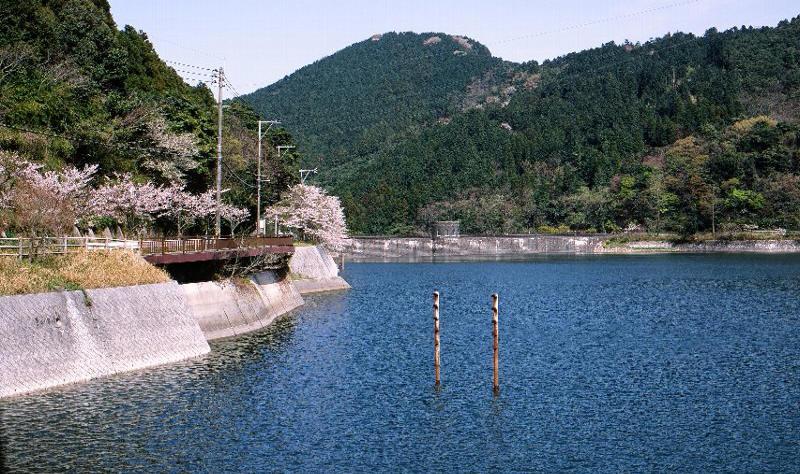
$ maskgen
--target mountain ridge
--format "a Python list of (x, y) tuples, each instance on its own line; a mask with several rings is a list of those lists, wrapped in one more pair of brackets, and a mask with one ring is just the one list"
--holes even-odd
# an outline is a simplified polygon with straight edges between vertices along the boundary
[[(503, 61), (493, 57), (485, 46), (467, 37), (437, 33), (388, 32), (365, 39), (299, 69), (290, 75), (266, 87), (240, 97), (262, 114), (278, 115), (286, 127), (305, 137), (301, 141), (310, 151), (328, 155), (328, 162), (338, 163), (348, 148), (355, 146), (368, 148), (376, 127), (382, 129), (378, 135), (383, 138), (389, 128), (408, 125), (449, 113), (454, 107), (451, 95), (463, 89), (476, 73), (500, 66)], [(335, 110), (354, 105), (373, 112), (369, 117), (372, 123), (367, 127), (352, 122), (352, 117), (347, 113), (337, 114)], [(327, 139), (321, 141), (307, 135), (310, 129), (321, 130)], [(342, 94), (336, 97), (327, 96), (323, 91), (332, 86), (338, 87)], [(313, 116), (314, 109), (327, 109), (332, 113), (323, 117)], [(358, 68), (349, 67), (355, 60), (365, 65)], [(382, 103), (382, 109), (374, 110), (374, 103)], [(283, 95), (293, 98), (285, 102), (279, 98)], [(320, 83), (319, 87), (307, 87), (312, 83)]]
[[(760, 173), (797, 172), (795, 129), (800, 101), (800, 19), (794, 17), (773, 27), (709, 30), (703, 36), (675, 33), (643, 43), (610, 43), (543, 62), (512, 63), (495, 58), (443, 68), (419, 60), (426, 34), (394, 36), (407, 58), (402, 67), (393, 68), (397, 58), (380, 63), (353, 52), (370, 45), (376, 50), (387, 35), (342, 49), (310, 70), (326, 80), (308, 74), (301, 88), (296, 75), (285, 78), (282, 87), (295, 86), (293, 95), (278, 90), (268, 101), (259, 101), (259, 95), (244, 97), (257, 111), (268, 105), (271, 115), (283, 118), (310, 154), (333, 154), (323, 160), (306, 162), (321, 168), (320, 180), (342, 196), (353, 231), (366, 233), (417, 232), (424, 228), (434, 206), (446, 209), (437, 216), (473, 222), (475, 215), (501, 206), (502, 223), (468, 224), (468, 232), (522, 231), (561, 224), (575, 229), (613, 229), (632, 225), (691, 233), (712, 227), (712, 216), (699, 194), (730, 200), (732, 189), (764, 194), (762, 176), (745, 171), (745, 162), (760, 159), (752, 149), (738, 147), (732, 124), (761, 115), (779, 119), (776, 123), (760, 121), (782, 140), (770, 142), (770, 153), (783, 154), (781, 169), (765, 168)], [(656, 190), (653, 179), (668, 179), (675, 170), (648, 171), (647, 156), (665, 157), (683, 139), (693, 137), (715, 161), (727, 146), (738, 152), (736, 170), (712, 178), (709, 169), (698, 167), (703, 190)], [(621, 180), (634, 183), (637, 211), (625, 212), (615, 195)], [(345, 71), (361, 68), (370, 71), (357, 86), (382, 100), (361, 101)], [(766, 226), (776, 221), (762, 209), (749, 209), (747, 218)], [(413, 91), (410, 99), (394, 88), (382, 94), (375, 93), (387, 79)], [(315, 117), (302, 124), (294, 124), (295, 110), (285, 105), (289, 103)], [(725, 219), (734, 223), (745, 219), (731, 202)], [(324, 127), (325, 119), (333, 122), (358, 121), (359, 127)], [(669, 220), (658, 217), (668, 208)], [(431, 33), (446, 42), (444, 33)], [(597, 203), (603, 212), (591, 209)]]

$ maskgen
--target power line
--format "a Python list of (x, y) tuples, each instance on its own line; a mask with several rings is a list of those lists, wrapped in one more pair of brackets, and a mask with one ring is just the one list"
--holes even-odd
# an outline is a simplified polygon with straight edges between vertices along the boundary
[(69, 137), (49, 132), (36, 131), (22, 127), (8, 125), (0, 123), (0, 127), (8, 129), (13, 130), (30, 133), (38, 135), (65, 139), (70, 140), (76, 139), (73, 137)]
[(630, 13), (609, 17), (602, 18), (578, 24), (571, 25), (556, 29), (510, 38), (496, 42), (494, 44), (503, 44), (514, 41), (533, 38), (583, 28), (594, 25), (611, 21), (636, 17), (655, 12), (682, 6), (698, 3), (703, 0), (688, 0), (683, 1)]
[(212, 78), (216, 77), (215, 75), (211, 74), (198, 73), (198, 72), (182, 70), (183, 69), (175, 69), (173, 68), (176, 72), (180, 72), (185, 74), (197, 76), (202, 77), (207, 77)]
[(236, 96), (232, 98), (236, 98), (242, 95), (238, 91), (232, 83), (228, 77), (226, 77), (226, 86), (230, 87), (229, 88), (235, 95)]
[(164, 61), (168, 63), (174, 64), (179, 66), (197, 69), (215, 72), (218, 71), (214, 68), (213, 68), (198, 66), (186, 63), (165, 59)]
[(237, 179), (241, 184), (250, 188), (254, 189), (257, 187), (251, 183), (247, 182), (243, 179), (225, 162), (223, 162), (223, 165), (228, 172), (229, 175), (231, 175)]

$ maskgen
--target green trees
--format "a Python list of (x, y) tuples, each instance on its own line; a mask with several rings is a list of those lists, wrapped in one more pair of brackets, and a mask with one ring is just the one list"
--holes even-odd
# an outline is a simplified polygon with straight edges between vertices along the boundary
[[(610, 44), (538, 64), (504, 64), (480, 48), (465, 57), (451, 54), (460, 47), (442, 34), (436, 50), (422, 43), (432, 35), (390, 34), (354, 45), (246, 98), (257, 107), (269, 107), (272, 112), (305, 122), (296, 129), (299, 142), (325, 155), (320, 180), (341, 196), (354, 233), (422, 232), (432, 216), (461, 219), (464, 232), (526, 231), (545, 225), (597, 231), (634, 227), (692, 235), (721, 224), (796, 227), (795, 203), (786, 196), (800, 169), (797, 122), (800, 108), (800, 17), (771, 28), (736, 28), (723, 32), (709, 30), (703, 37), (679, 33), (639, 44)], [(483, 217), (486, 212), (502, 213), (497, 219)]]
[(213, 130), (212, 98), (208, 89), (190, 87), (158, 58), (145, 34), (128, 27), (119, 32), (111, 17), (106, 2), (85, 0), (2, 2), (3, 23), (0, 32), (0, 62), (3, 72), (0, 82), (0, 147), (16, 151), (56, 169), (66, 164), (99, 164), (101, 173), (129, 172), (161, 182), (176, 179), (183, 180), (198, 191), (206, 186), (211, 152), (209, 131)]
[[(60, 170), (69, 166), (98, 165), (98, 177), (126, 174), (137, 184), (180, 185), (195, 194), (204, 193), (213, 181), (216, 143), (216, 102), (206, 85), (190, 86), (158, 57), (145, 33), (128, 26), (119, 31), (110, 14), (106, 0), (0, 0), (0, 150), (14, 151), (32, 162), (43, 164), (46, 170)], [(255, 209), (256, 124), (258, 115), (243, 103), (234, 103), (226, 108), (223, 133), (225, 162), (223, 184), (229, 204)], [(286, 150), (278, 157), (274, 146), (294, 144), (292, 136), (284, 130), (272, 130), (264, 142), (267, 181), (264, 185), (264, 206), (278, 202), (281, 192), (296, 183), (300, 155), (297, 149)], [(167, 233), (176, 231), (174, 219), (162, 218), (157, 222)], [(186, 231), (203, 232), (200, 225)], [(230, 215), (239, 219), (244, 213)]]

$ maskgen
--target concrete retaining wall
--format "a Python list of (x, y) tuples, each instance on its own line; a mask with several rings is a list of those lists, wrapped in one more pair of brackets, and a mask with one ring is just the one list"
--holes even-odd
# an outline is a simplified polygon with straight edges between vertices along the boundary
[(264, 328), (278, 317), (289, 312), (304, 303), (301, 295), (290, 281), (278, 281), (272, 272), (264, 272), (254, 275), (250, 280), (234, 283), (230, 281), (193, 283), (181, 285), (181, 289), (187, 300), (191, 313), (198, 323), (206, 338), (210, 340), (235, 336)]
[(674, 246), (678, 251), (689, 252), (741, 253), (795, 253), (800, 252), (800, 242), (793, 240), (759, 240), (737, 241), (722, 241), (718, 240), (696, 243), (680, 244)]
[(676, 252), (693, 253), (717, 253), (740, 252), (765, 253), (789, 253), (800, 252), (800, 242), (791, 240), (710, 241), (697, 243), (675, 244), (665, 241), (645, 241), (605, 246), (604, 242), (609, 236), (594, 236), (588, 237), (566, 236), (534, 235), (530, 236), (466, 237), (437, 239), (421, 238), (349, 238), (343, 251), (347, 258), (356, 261), (408, 261), (455, 257), (480, 257), (562, 254), (619, 254)]
[(350, 285), (340, 276), (338, 267), (331, 256), (323, 247), (296, 247), (294, 253), (289, 262), (292, 282), (301, 294), (305, 294), (350, 289)]
[(191, 315), (178, 283), (171, 282), (160, 284), (79, 291), (0, 297), (0, 397), (10, 396), (107, 375), (179, 361), (210, 352), (204, 335)]
[(335, 262), (322, 248), (303, 246), (293, 258), (292, 271), (296, 278), (279, 280), (273, 272), (260, 273), (240, 282), (208, 282), (180, 285), (174, 282), (161, 284), (79, 291), (0, 297), (0, 398), (108, 375), (179, 361), (209, 352), (208, 340), (234, 336), (266, 327), (276, 318), (304, 304), (301, 292), (330, 291), (350, 287), (339, 275)]
[(474, 256), (503, 256), (533, 254), (586, 254), (595, 253), (601, 250), (604, 237), (583, 237), (540, 235), (523, 236), (473, 237), (443, 238), (434, 240), (429, 238), (387, 238), (383, 239), (369, 238), (361, 239), (355, 238), (349, 239), (343, 252), (347, 258), (358, 261), (411, 260), (438, 258)]

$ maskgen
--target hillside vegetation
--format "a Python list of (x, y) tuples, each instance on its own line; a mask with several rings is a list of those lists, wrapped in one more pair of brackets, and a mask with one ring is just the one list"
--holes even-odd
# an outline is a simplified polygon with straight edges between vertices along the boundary
[[(42, 166), (42, 172), (98, 164), (98, 169), (91, 186), (100, 186), (118, 174), (129, 174), (136, 183), (152, 183), (157, 186), (181, 186), (194, 193), (202, 193), (213, 184), (216, 153), (216, 102), (207, 84), (187, 85), (174, 69), (158, 57), (145, 33), (129, 26), (119, 29), (113, 21), (107, 0), (0, 0), (0, 149)], [(253, 217), (255, 208), (256, 128), (259, 116), (242, 102), (225, 109), (223, 145), (225, 199), (235, 206), (248, 208)], [(273, 146), (294, 144), (291, 135), (283, 129), (271, 130), (263, 145), (268, 164), (265, 169), (264, 206), (277, 202), (282, 191), (297, 181), (299, 150), (289, 150), (278, 157)], [(176, 233), (175, 220), (165, 218), (151, 224), (168, 233)], [(209, 227), (206, 221), (184, 231), (202, 233)], [(97, 224), (102, 227), (126, 224), (107, 219)], [(0, 187), (10, 179), (0, 171)], [(0, 231), (9, 231), (0, 218)], [(254, 225), (252, 217), (242, 228)], [(206, 79), (214, 73), (205, 70)]]
[(542, 63), (511, 64), (492, 57), (482, 45), (459, 54), (460, 44), (447, 34), (388, 34), (355, 44), (245, 98), (252, 106), (287, 122), (312, 156), (323, 154), (321, 180), (342, 197), (351, 230), (357, 233), (419, 233), (434, 219), (461, 219), (464, 232), (493, 233), (554, 229), (607, 231), (630, 227), (690, 234), (704, 230), (758, 225), (796, 229), (800, 226), (800, 128), (800, 17), (768, 29), (744, 27), (722, 32), (711, 29), (704, 36), (676, 33), (641, 44), (609, 44)]
[(300, 142), (311, 152), (310, 164), (322, 163), (326, 168), (347, 162), (355, 155), (363, 155), (378, 151), (393, 137), (401, 137), (427, 123), (454, 113), (465, 90), (475, 77), (480, 77), (488, 71), (502, 71), (506, 65), (500, 59), (492, 57), (487, 48), (471, 39), (443, 34), (386, 33), (374, 36), (300, 69), (292, 75), (242, 98), (260, 113), (278, 117), (286, 127), (302, 138)]

